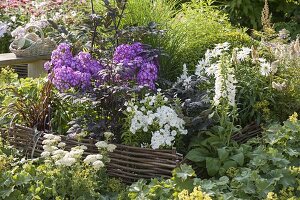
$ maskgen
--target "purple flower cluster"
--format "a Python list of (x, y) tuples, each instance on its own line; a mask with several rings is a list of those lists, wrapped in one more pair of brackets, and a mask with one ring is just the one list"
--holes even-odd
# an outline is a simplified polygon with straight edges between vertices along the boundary
[(152, 89), (155, 89), (155, 82), (158, 76), (158, 63), (156, 60), (155, 56), (150, 56), (149, 54), (145, 53), (145, 49), (141, 43), (135, 43), (131, 45), (127, 44), (123, 44), (117, 47), (114, 53), (113, 62), (121, 66), (122, 66), (123, 72), (121, 75), (122, 80), (131, 80), (142, 86), (147, 86)]
[(93, 81), (99, 80), (99, 71), (103, 69), (103, 66), (88, 53), (84, 52), (80, 52), (78, 55), (74, 56), (72, 54), (70, 45), (65, 43), (61, 43), (57, 48), (57, 49), (52, 52), (51, 61), (46, 62), (44, 66), (46, 70), (51, 70), (51, 73), (49, 74), (49, 78), (58, 90), (63, 91), (69, 89), (73, 87), (85, 90), (91, 87)]
[[(124, 44), (117, 47), (113, 57), (113, 61), (114, 65), (104, 64), (92, 58), (90, 54), (85, 52), (81, 52), (77, 55), (73, 56), (70, 44), (62, 43), (52, 52), (51, 61), (46, 62), (44, 66), (46, 70), (50, 71), (49, 78), (58, 90), (63, 91), (73, 88), (84, 90), (90, 89), (93, 83), (97, 86), (110, 80), (108, 74), (113, 75), (113, 82), (126, 83), (133, 82), (139, 85), (148, 87), (155, 90), (155, 82), (158, 76), (158, 63), (156, 57), (140, 43), (135, 43), (131, 45), (127, 44)], [(114, 71), (113, 66), (118, 65), (116, 74), (108, 72)]]

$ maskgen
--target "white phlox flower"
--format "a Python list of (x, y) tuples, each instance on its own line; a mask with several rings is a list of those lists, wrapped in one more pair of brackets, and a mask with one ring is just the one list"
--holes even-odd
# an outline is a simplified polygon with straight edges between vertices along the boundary
[[(155, 96), (148, 96), (139, 102), (141, 107), (134, 110), (130, 125), (129, 130), (132, 134), (136, 134), (137, 131), (141, 131), (147, 133), (151, 127), (152, 133), (152, 137), (150, 146), (155, 149), (165, 146), (171, 146), (173, 143), (177, 134), (188, 134), (184, 127), (185, 122), (177, 114), (174, 109), (168, 106), (164, 105), (156, 107), (152, 110), (148, 110), (142, 109), (146, 103), (148, 108), (153, 104), (155, 104), (158, 98)], [(161, 100), (167, 105), (168, 99), (163, 96), (159, 99)], [(153, 131), (152, 124), (158, 124), (159, 126), (157, 130)], [(127, 105), (133, 107), (134, 103), (130, 103)]]

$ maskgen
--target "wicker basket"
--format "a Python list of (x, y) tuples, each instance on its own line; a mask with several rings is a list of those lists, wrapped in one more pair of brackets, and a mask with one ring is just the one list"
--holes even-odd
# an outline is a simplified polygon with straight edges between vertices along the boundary
[(26, 28), (26, 32), (30, 31), (29, 30), (34, 28), (38, 30), (40, 34), (41, 38), (37, 37), (37, 35), (30, 33), (25, 36), (25, 37), (28, 36), (27, 39), (29, 39), (33, 41), (33, 44), (27, 48), (23, 49), (19, 49), (15, 48), (17, 47), (18, 40), (15, 40), (11, 43), (9, 48), (11, 52), (15, 54), (18, 57), (29, 57), (33, 56), (50, 55), (52, 52), (56, 47), (56, 45), (54, 41), (53, 41), (49, 38), (45, 38), (42, 29), (37, 26), (30, 26)]
[[(113, 177), (120, 178), (127, 183), (131, 183), (141, 178), (148, 179), (159, 177), (164, 177), (169, 178), (173, 169), (179, 165), (183, 158), (181, 154), (176, 153), (176, 149), (168, 150), (155, 150), (146, 148), (132, 147), (124, 145), (116, 144), (117, 148), (111, 153), (109, 153), (110, 161), (107, 168), (108, 174)], [(34, 157), (38, 157), (43, 150), (42, 139), (43, 132), (37, 132), (30, 128), (18, 125), (15, 125), (1, 134), (3, 138), (10, 142), (10, 144), (23, 151), (27, 156)], [(85, 145), (87, 148), (85, 155), (92, 154), (99, 152), (95, 146), (96, 140), (88, 139), (84, 139), (80, 142), (61, 135), (62, 141), (66, 143), (66, 149), (69, 150), (74, 146)]]

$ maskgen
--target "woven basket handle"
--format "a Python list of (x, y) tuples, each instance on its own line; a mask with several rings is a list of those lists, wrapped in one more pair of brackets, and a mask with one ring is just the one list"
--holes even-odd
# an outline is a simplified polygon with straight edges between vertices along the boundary
[(44, 38), (45, 40), (44, 35), (44, 34), (41, 28), (37, 26), (33, 25), (31, 25), (26, 28), (26, 32), (27, 32), (31, 29), (34, 28), (38, 30), (40, 34), (42, 42), (44, 42)]

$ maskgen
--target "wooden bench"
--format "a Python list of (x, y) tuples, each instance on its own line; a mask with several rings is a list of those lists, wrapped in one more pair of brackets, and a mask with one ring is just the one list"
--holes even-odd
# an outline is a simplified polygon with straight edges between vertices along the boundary
[(24, 57), (16, 57), (16, 55), (12, 53), (6, 53), (4, 54), (0, 54), (0, 66), (8, 66), (20, 64), (28, 64), (28, 77), (32, 77), (35, 78), (46, 74), (46, 72), (44, 69), (44, 63), (48, 60), (50, 60), (51, 55), (40, 56)]

